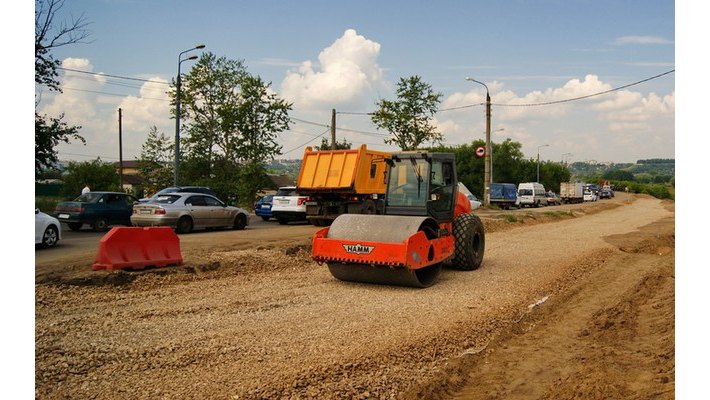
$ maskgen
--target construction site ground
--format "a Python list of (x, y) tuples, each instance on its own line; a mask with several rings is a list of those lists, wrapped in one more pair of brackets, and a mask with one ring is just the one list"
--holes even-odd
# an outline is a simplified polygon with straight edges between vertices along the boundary
[(188, 399), (192, 398), (241, 399), (673, 399), (675, 387), (675, 255), (674, 202), (621, 193), (611, 200), (511, 212), (479, 211), (486, 228), (486, 249), (482, 267), (474, 271), (444, 270), (438, 283), (424, 290), (337, 281), (310, 257), (310, 239), (317, 226), (300, 225), (179, 235), (184, 265), (138, 271), (91, 271), (96, 250), (60, 252), (60, 247), (35, 259), (35, 397), (42, 399)]

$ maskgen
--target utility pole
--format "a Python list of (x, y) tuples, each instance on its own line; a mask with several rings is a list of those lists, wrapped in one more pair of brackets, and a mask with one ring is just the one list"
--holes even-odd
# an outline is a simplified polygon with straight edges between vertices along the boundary
[(336, 109), (332, 109), (331, 124), (331, 149), (334, 150), (337, 148), (336, 143)]
[(484, 170), (483, 193), (483, 205), (486, 206), (490, 205), (490, 200), (489, 195), (491, 179), (492, 160), (491, 155), (492, 150), (491, 145), (491, 99), (489, 90), (486, 84), (470, 77), (466, 77), (465, 80), (474, 82), (480, 84), (485, 87), (486, 91), (486, 140), (485, 147)]
[(122, 110), (120, 107), (118, 110), (118, 121), (119, 143), (119, 185), (120, 191), (123, 191), (122, 178), (123, 174), (122, 172), (123, 168), (122, 147)]

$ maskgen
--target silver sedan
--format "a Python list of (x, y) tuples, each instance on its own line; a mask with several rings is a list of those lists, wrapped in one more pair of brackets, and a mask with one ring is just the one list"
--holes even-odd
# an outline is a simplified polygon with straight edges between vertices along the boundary
[(168, 226), (174, 228), (177, 233), (186, 233), (199, 228), (231, 228), (239, 230), (244, 229), (248, 224), (248, 213), (243, 209), (227, 205), (215, 197), (207, 194), (195, 193), (168, 193), (152, 199), (148, 202), (134, 204), (131, 222), (132, 226)]

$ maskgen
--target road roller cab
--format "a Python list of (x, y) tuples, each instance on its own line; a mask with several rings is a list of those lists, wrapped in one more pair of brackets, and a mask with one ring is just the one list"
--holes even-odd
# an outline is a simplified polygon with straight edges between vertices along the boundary
[(411, 152), (393, 153), (392, 160), (387, 160), (390, 170), (385, 198), (385, 215), (344, 214), (336, 218), (331, 226), (317, 231), (313, 238), (313, 258), (318, 262), (327, 264), (332, 275), (341, 280), (419, 287), (428, 287), (435, 283), (444, 264), (458, 269), (471, 270), (478, 268), (482, 261), (485, 242), (485, 235), (480, 219), (472, 214), (468, 198), (458, 192), (454, 155), (446, 153)]

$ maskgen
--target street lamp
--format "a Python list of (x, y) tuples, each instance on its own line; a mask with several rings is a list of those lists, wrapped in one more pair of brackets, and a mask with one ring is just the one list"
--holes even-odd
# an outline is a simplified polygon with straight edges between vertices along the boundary
[(180, 112), (181, 86), (181, 63), (188, 60), (194, 60), (198, 58), (196, 55), (183, 59), (182, 55), (190, 51), (204, 48), (205, 44), (200, 44), (192, 48), (181, 52), (180, 51), (178, 58), (178, 68), (176, 82), (176, 112), (175, 117), (176, 121), (175, 136), (175, 149), (174, 172), (174, 185), (178, 186), (179, 174), (180, 148), (180, 122), (181, 116)]
[(549, 146), (549, 144), (546, 144), (538, 146), (537, 151), (537, 178), (536, 182), (538, 182), (539, 184), (540, 178), (539, 168), (540, 152), (540, 148)]
[(470, 77), (466, 77), (465, 80), (474, 82), (483, 85), (486, 90), (486, 142), (485, 147), (484, 172), (483, 205), (487, 207), (490, 203), (489, 198), (489, 193), (491, 178), (491, 146), (490, 142), (491, 126), (491, 101), (489, 89), (485, 83), (476, 80)]

